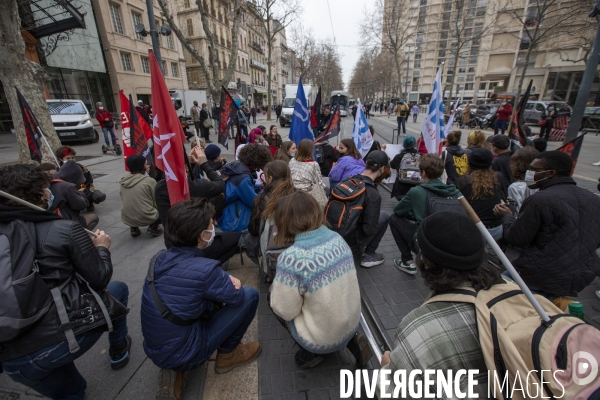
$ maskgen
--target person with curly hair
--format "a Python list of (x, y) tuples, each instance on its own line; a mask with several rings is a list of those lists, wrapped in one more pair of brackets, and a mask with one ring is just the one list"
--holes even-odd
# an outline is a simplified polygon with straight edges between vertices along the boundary
[(228, 177), (226, 185), (225, 196), (224, 200), (225, 206), (221, 217), (219, 220), (219, 226), (223, 232), (241, 232), (247, 229), (250, 221), (254, 201), (257, 196), (252, 175), (255, 172), (264, 168), (266, 164), (272, 160), (271, 154), (267, 146), (255, 143), (249, 143), (240, 152), (238, 161), (225, 165), (221, 170), (221, 176)]
[[(31, 163), (0, 168), (0, 190), (24, 200), (45, 210), (34, 210), (4, 198), (0, 198), (0, 223), (13, 232), (9, 237), (30, 237), (32, 247), (25, 249), (26, 243), (12, 242), (10, 247), (35, 255), (38, 274), (32, 274), (31, 279), (38, 279), (34, 290), (23, 294), (31, 303), (27, 309), (40, 304), (39, 310), (43, 310), (38, 298), (45, 290), (51, 300), (49, 290), (60, 288), (58, 297), (63, 300), (63, 313), (59, 316), (58, 305), (52, 305), (39, 315), (39, 319), (9, 339), (4, 336), (0, 358), (3, 371), (10, 379), (27, 386), (43, 396), (55, 399), (84, 399), (87, 383), (73, 362), (90, 350), (112, 323), (112, 329), (108, 336), (109, 348), (108, 354), (103, 356), (98, 353), (91, 357), (109, 358), (111, 369), (117, 370), (126, 366), (130, 359), (131, 338), (128, 334), (126, 316), (129, 291), (125, 283), (111, 280), (113, 269), (110, 252), (111, 238), (102, 231), (96, 230), (96, 237), (91, 238), (79, 223), (65, 219), (47, 210), (53, 204), (53, 195), (48, 188), (51, 179), (46, 172)], [(7, 304), (3, 301), (0, 306), (4, 311), (8, 307), (18, 307), (24, 304)], [(90, 289), (94, 290), (99, 296), (91, 296)], [(87, 309), (93, 310), (91, 315), (82, 312)]]
[(464, 196), (471, 205), (491, 235), (495, 240), (499, 240), (502, 236), (502, 217), (495, 214), (493, 209), (496, 205), (500, 204), (506, 199), (508, 183), (503, 174), (492, 169), (493, 156), (490, 150), (482, 148), (473, 148), (471, 153), (468, 158), (469, 166), (467, 174), (457, 178), (455, 182), (457, 188)]
[(530, 146), (525, 146), (516, 151), (512, 156), (510, 160), (510, 168), (512, 175), (513, 181), (508, 188), (508, 192), (507, 197), (515, 202), (518, 211), (526, 198), (537, 192), (537, 189), (530, 189), (525, 181), (525, 175), (531, 163), (541, 152)]

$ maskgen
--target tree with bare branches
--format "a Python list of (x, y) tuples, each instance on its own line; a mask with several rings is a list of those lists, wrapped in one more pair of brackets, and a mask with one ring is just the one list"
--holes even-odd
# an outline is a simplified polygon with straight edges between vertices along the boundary
[(305, 77), (309, 76), (317, 63), (318, 49), (317, 41), (312, 30), (307, 28), (302, 24), (298, 23), (291, 26), (291, 31), (289, 43), (291, 48), (294, 49), (296, 56), (296, 60), (299, 67), (299, 73)]
[(273, 53), (275, 38), (280, 32), (285, 31), (286, 27), (292, 23), (301, 12), (300, 0), (255, 0), (252, 4), (256, 11), (260, 17), (261, 29), (265, 33), (267, 44), (267, 90), (268, 94), (267, 117), (267, 121), (271, 121), (272, 103), (272, 95)]
[[(21, 34), (21, 23), (16, 0), (3, 1), (2, 13), (0, 13), (0, 77), (9, 105), (19, 146), (19, 162), (24, 163), (31, 162), (30, 154), (15, 88), (19, 89), (30, 105), (50, 145), (54, 150), (60, 146), (60, 141), (55, 131), (45, 99), (45, 84), (51, 79), (40, 65), (26, 59), (25, 54), (25, 44)], [(42, 150), (44, 162), (54, 163), (54, 157), (44, 144)]]
[(564, 48), (565, 41), (571, 41), (586, 30), (586, 21), (589, 10), (593, 7), (595, 0), (528, 0), (507, 0), (506, 5), (499, 12), (516, 21), (520, 21), (522, 25), (521, 31), (515, 32), (512, 28), (506, 31), (519, 40), (520, 58), (522, 62), (522, 68), (516, 92), (516, 99), (520, 97), (531, 58), (534, 53), (551, 51), (559, 41)]
[(208, 60), (193, 46), (190, 40), (186, 37), (178, 26), (167, 4), (167, 0), (157, 0), (163, 15), (167, 21), (171, 29), (175, 34), (184, 48), (188, 51), (193, 58), (197, 60), (206, 79), (208, 91), (212, 94), (213, 99), (220, 99), (220, 94), (221, 86), (226, 86), (231, 80), (235, 69), (239, 43), (238, 44), (239, 30), (242, 10), (241, 5), (242, 0), (233, 0), (232, 23), (231, 30), (232, 46), (231, 50), (230, 61), (225, 72), (221, 79), (218, 51), (218, 43), (214, 33), (211, 31), (208, 19), (209, 13), (208, 5), (206, 0), (196, 0), (196, 4), (199, 10), (203, 29), (208, 45)]
[[(371, 50), (379, 49), (383, 52), (389, 52), (393, 57), (397, 76), (402, 76), (401, 70), (402, 64), (406, 61), (404, 57), (404, 49), (411, 41), (414, 42), (415, 30), (410, 21), (416, 20), (419, 8), (411, 7), (412, 0), (375, 0), (364, 12), (365, 17), (360, 26), (360, 31), (362, 39), (361, 44), (363, 48)], [(402, 93), (402, 83), (400, 79), (398, 82), (398, 93)]]

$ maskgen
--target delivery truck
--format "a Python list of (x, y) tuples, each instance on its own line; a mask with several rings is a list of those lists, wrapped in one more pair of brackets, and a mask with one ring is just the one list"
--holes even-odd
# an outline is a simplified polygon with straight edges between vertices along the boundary
[[(285, 98), (282, 105), (282, 110), (280, 118), (279, 117), (281, 128), (291, 124), (292, 116), (298, 88), (298, 85), (285, 85)], [(311, 85), (303, 85), (303, 87), (305, 94), (309, 111), (311, 107), (314, 103), (317, 94)]]
[[(191, 115), (190, 111), (193, 106), (193, 102), (197, 100), (199, 107), (203, 103), (207, 103), (207, 94), (205, 90), (192, 90), (170, 89), (169, 92), (174, 106), (177, 112), (177, 116), (183, 116), (187, 120), (191, 119)], [(209, 104), (209, 113), (211, 108)]]

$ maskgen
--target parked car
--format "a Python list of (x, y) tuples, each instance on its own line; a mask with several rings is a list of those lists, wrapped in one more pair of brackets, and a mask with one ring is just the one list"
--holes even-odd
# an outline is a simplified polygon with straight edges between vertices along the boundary
[(596, 131), (596, 132), (600, 131), (600, 107), (586, 107), (584, 112), (584, 116), (583, 116), (581, 125), (580, 130), (585, 132), (590, 131)]
[(483, 118), (487, 116), (488, 114), (495, 113), (496, 111), (500, 106), (500, 104), (479, 104), (473, 113), (473, 106), (472, 109), (472, 114), (473, 116)]
[(523, 112), (524, 120), (530, 125), (538, 125), (542, 119), (542, 115), (546, 115), (546, 112), (549, 105), (555, 103), (554, 105), (559, 108), (559, 104), (551, 101), (528, 101)]
[(53, 124), (61, 143), (81, 141), (86, 141), (90, 143), (97, 143), (99, 140), (99, 134), (95, 129), (89, 111), (81, 100), (73, 100), (69, 99), (65, 100), (54, 99), (47, 101), (48, 106)]

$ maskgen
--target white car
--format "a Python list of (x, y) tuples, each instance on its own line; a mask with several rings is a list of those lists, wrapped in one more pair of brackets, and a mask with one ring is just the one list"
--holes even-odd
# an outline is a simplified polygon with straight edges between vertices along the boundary
[(96, 131), (90, 115), (85, 105), (81, 100), (60, 99), (47, 100), (48, 106), (53, 124), (61, 143), (80, 141), (86, 141), (90, 143), (97, 143), (99, 140), (99, 135)]

